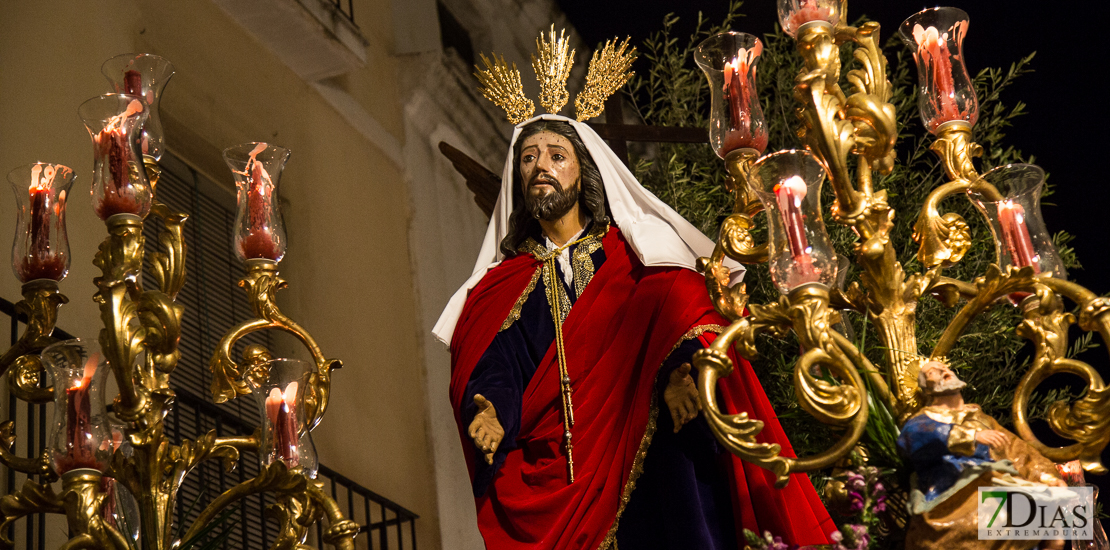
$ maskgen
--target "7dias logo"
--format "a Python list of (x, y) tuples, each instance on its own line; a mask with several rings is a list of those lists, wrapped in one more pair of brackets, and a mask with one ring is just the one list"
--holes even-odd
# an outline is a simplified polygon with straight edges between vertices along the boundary
[(1057, 540), (1062, 539), (1085, 540), (1093, 538), (1093, 519), (1095, 508), (1092, 487), (979, 487), (978, 492), (978, 539), (983, 540)]

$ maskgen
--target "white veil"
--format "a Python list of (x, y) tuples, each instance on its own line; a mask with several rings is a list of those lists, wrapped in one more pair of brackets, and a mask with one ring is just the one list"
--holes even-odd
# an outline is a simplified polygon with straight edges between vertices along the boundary
[[(523, 127), (540, 119), (564, 121), (573, 126), (599, 169), (613, 221), (645, 266), (674, 266), (694, 270), (697, 258), (712, 255), (714, 243), (671, 208), (643, 187), (609, 147), (588, 125), (559, 115), (544, 114), (520, 123), (515, 127), (502, 175), (502, 187), (471, 277), (463, 285), (451, 298), (433, 329), (434, 336), (445, 344), (449, 345), (469, 291), (476, 286), (489, 269), (497, 265), (504, 258), (499, 245), (508, 232), (509, 218), (513, 208), (513, 148)], [(738, 263), (726, 258), (725, 264), (732, 272), (732, 284), (742, 279), (744, 268)]]

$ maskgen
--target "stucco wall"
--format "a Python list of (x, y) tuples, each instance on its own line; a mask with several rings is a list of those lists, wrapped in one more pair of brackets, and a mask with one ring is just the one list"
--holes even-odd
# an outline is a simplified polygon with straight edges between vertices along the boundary
[[(416, 532), (422, 548), (440, 548), (432, 462), (426, 432), (424, 377), (420, 363), (408, 231), (410, 204), (398, 154), (405, 135), (393, 53), (388, 0), (367, 0), (354, 3), (366, 43), (366, 67), (319, 84), (304, 81), (216, 2), (205, 0), (182, 2), (143, 2), (120, 0), (70, 0), (55, 2), (5, 2), (0, 8), (0, 172), (37, 160), (68, 164), (78, 173), (68, 213), (72, 268), (61, 289), (72, 301), (62, 309), (59, 325), (80, 336), (95, 337), (100, 326), (94, 302), (92, 255), (106, 232), (90, 207), (91, 142), (75, 111), (81, 102), (109, 90), (99, 65), (116, 54), (142, 51), (172, 60), (178, 71), (166, 89), (162, 106), (169, 150), (217, 181), (230, 185), (230, 176), (218, 155), (222, 148), (246, 141), (271, 141), (293, 151), (281, 183), (290, 248), (281, 268), (291, 287), (280, 294), (281, 307), (313, 333), (327, 355), (343, 359), (346, 367), (335, 374), (331, 409), (314, 435), (321, 462), (421, 515)], [(9, 238), (15, 216), (10, 193), (0, 200), (0, 240)], [(19, 300), (19, 285), (13, 275), (0, 274), (0, 295), (11, 301)], [(303, 351), (283, 342), (276, 352), (303, 356)]]

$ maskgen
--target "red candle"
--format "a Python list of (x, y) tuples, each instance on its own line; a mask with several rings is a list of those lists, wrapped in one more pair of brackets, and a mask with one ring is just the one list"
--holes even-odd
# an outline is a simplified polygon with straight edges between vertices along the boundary
[(1035, 273), (1039, 273), (1040, 269), (1038, 264), (1039, 258), (1036, 253), (1025, 221), (1025, 213), (1023, 207), (1010, 200), (1006, 200), (998, 203), (998, 214), (1003, 236), (1003, 240), (1011, 257), (1013, 264), (1018, 267), (1033, 266)]
[[(767, 147), (768, 137), (766, 132), (760, 124), (753, 128), (751, 112), (753, 100), (755, 101), (753, 88), (755, 73), (754, 62), (762, 52), (762, 43), (757, 41), (753, 47), (748, 49), (742, 48), (738, 49), (737, 54), (730, 62), (726, 62), (724, 68), (724, 94), (728, 104), (730, 123), (718, 152), (719, 156), (724, 157), (727, 153), (739, 148), (751, 148), (762, 151)], [(747, 78), (750, 69), (752, 79)]]
[[(153, 105), (153, 90), (144, 95), (142, 83), (142, 76), (140, 72), (136, 70), (128, 70), (124, 72), (124, 93), (131, 95), (142, 97), (148, 105)], [(143, 131), (140, 140), (141, 150), (144, 155), (149, 152), (149, 137), (145, 131)]]
[[(50, 238), (51, 208), (56, 216), (61, 214), (61, 203), (52, 203), (50, 193), (57, 171), (53, 165), (35, 165), (31, 170), (31, 182), (29, 187), (30, 199), (30, 241), (27, 253), (17, 267), (17, 271), (21, 280), (47, 279), (60, 280), (66, 273), (65, 257), (50, 248)], [(60, 200), (64, 200), (63, 194)]]
[(266, 144), (259, 144), (251, 151), (245, 170), (249, 178), (247, 215), (249, 219), (247, 235), (241, 237), (239, 241), (240, 252), (245, 259), (262, 258), (276, 261), (280, 259), (282, 252), (274, 234), (271, 222), (274, 185), (262, 162), (255, 157), (266, 149)]
[(782, 214), (792, 255), (795, 259), (809, 255), (809, 248), (804, 226), (804, 218), (801, 211), (801, 204), (807, 193), (806, 186), (800, 177), (794, 176), (775, 186), (774, 190), (780, 210)]
[[(914, 39), (918, 46), (915, 56), (919, 56), (921, 62), (930, 69), (934, 92), (928, 99), (936, 113), (928, 122), (930, 126), (929, 131), (934, 131), (942, 124), (949, 121), (965, 119), (968, 112), (960, 109), (956, 99), (956, 90), (953, 74), (952, 54), (947, 47), (948, 33), (941, 34), (936, 27), (923, 28), (919, 23), (913, 29)], [(961, 34), (966, 33), (968, 21), (959, 21), (950, 30), (955, 33), (959, 43)]]
[(100, 131), (94, 139), (102, 159), (107, 159), (112, 180), (105, 182), (103, 196), (96, 206), (96, 213), (102, 220), (120, 213), (141, 214), (144, 209), (137, 196), (134, 188), (130, 183), (130, 169), (129, 165), (132, 160), (126, 132), (122, 126), (126, 119), (141, 112), (144, 108), (140, 101), (132, 100), (124, 112), (114, 117), (104, 129)]
[(124, 72), (124, 93), (141, 97), (143, 95), (142, 90), (142, 77), (140, 72), (135, 70), (128, 70)]
[(1076, 486), (1081, 487), (1085, 485), (1085, 474), (1081, 464), (1080, 460), (1076, 459), (1065, 463), (1057, 463), (1056, 466), (1062, 478), (1066, 481), (1069, 486)]
[(93, 439), (93, 428), (91, 422), (90, 386), (99, 360), (99, 354), (94, 354), (86, 362), (82, 378), (75, 383), (73, 387), (66, 388), (66, 455), (56, 458), (57, 469), (62, 473), (77, 468), (101, 468), (95, 456), (96, 444)]
[(791, 34), (804, 24), (813, 21), (822, 21), (831, 22), (833, 12), (831, 8), (819, 6), (817, 0), (802, 0), (800, 6), (789, 15), (788, 23)]
[(799, 176), (794, 176), (775, 186), (774, 191), (786, 230), (788, 242), (794, 263), (788, 277), (788, 286), (792, 287), (808, 282), (819, 281), (818, 271), (813, 264), (812, 251), (805, 233), (804, 217), (801, 210), (802, 202), (808, 192), (803, 180)]
[(298, 382), (294, 381), (287, 385), (284, 392), (274, 387), (266, 398), (266, 408), (267, 416), (270, 422), (271, 440), (279, 458), (290, 467), (299, 465), (299, 439), (295, 408), (298, 386)]

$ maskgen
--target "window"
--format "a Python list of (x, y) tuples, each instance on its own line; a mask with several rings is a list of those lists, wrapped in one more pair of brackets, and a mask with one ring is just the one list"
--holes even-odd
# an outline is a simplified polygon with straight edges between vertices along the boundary
[(453, 50), (466, 62), (468, 67), (475, 65), (475, 53), (469, 33), (442, 2), (437, 2), (437, 9), (440, 26), (442, 46), (445, 50)]

